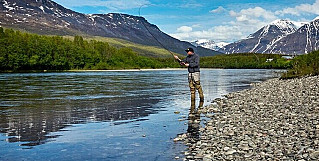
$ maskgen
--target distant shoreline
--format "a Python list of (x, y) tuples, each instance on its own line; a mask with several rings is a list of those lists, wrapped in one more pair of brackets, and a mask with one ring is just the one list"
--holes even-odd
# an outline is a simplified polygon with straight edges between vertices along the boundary
[(85, 69), (87, 70), (82, 69), (76, 70), (78, 69), (66, 70), (17, 70), (19, 71), (8, 70), (0, 71), (0, 73), (35, 73), (52, 72), (117, 72), (122, 71), (120, 72), (127, 71), (161, 71), (178, 70), (185, 70), (188, 68), (160, 68), (158, 69), (113, 69), (99, 70), (95, 70)]
[[(76, 70), (78, 69), (66, 70), (25, 70), (11, 71), (13, 70), (0, 71), (0, 73), (36, 73), (55, 72), (129, 72), (148, 71), (174, 71), (183, 70), (187, 70), (187, 68), (159, 68), (157, 69), (113, 69), (99, 70), (95, 70), (85, 69), (87, 70), (82, 69)], [(201, 70), (218, 69), (223, 69), (228, 70), (226, 69), (231, 69), (235, 70), (235, 69), (239, 70), (248, 69), (255, 70), (259, 70), (262, 68), (201, 68)], [(271, 70), (283, 70), (281, 69), (268, 69)]]
[(67, 72), (109, 72), (124, 71), (163, 71), (178, 70), (184, 70), (187, 68), (160, 68), (158, 69), (123, 69), (107, 70), (64, 70)]

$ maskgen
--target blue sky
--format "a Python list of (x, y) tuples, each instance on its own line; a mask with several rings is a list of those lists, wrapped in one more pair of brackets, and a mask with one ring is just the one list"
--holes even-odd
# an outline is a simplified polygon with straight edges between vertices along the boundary
[(156, 25), (164, 32), (181, 40), (190, 41), (201, 39), (207, 39), (219, 42), (232, 42), (246, 37), (250, 34), (256, 31), (263, 26), (268, 24), (277, 19), (287, 19), (296, 22), (308, 22), (319, 16), (319, 0), (53, 0), (66, 7), (75, 11), (88, 14), (99, 13), (109, 13), (113, 12), (120, 13), (124, 13), (138, 16), (140, 6), (144, 5), (141, 10), (141, 16), (145, 17), (149, 22)]

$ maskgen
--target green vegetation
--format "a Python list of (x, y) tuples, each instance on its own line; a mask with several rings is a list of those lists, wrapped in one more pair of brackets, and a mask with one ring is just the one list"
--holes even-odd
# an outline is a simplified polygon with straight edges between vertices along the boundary
[(282, 57), (282, 55), (270, 54), (262, 54), (242, 53), (244, 54), (239, 54), (219, 55), (211, 57), (205, 57), (201, 58), (201, 67), (208, 68), (229, 68), (244, 69), (244, 68), (248, 69), (252, 68), (269, 69), (285, 69), (291, 67), (291, 63)]
[(314, 51), (308, 54), (298, 56), (292, 60), (292, 67), (288, 72), (283, 74), (282, 77), (282, 79), (286, 79), (299, 77), (308, 76), (319, 75), (319, 51)]
[(134, 52), (129, 48), (116, 48), (110, 45), (106, 42), (91, 40), (88, 41), (79, 36), (75, 36), (73, 40), (72, 40), (58, 36), (42, 36), (34, 34), (24, 33), (10, 29), (6, 29), (0, 28), (0, 70), (4, 71), (13, 70), (15, 71), (20, 70), (58, 70), (81, 69), (113, 69), (156, 68), (179, 67), (179, 65), (171, 58), (154, 58), (141, 56)]

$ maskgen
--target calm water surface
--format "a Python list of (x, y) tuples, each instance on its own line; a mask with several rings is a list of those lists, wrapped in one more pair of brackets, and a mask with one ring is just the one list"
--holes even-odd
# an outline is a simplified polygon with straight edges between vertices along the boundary
[[(177, 156), (183, 157), (181, 152), (186, 148), (183, 144), (172, 142), (178, 133), (184, 133), (187, 129), (187, 116), (189, 111), (190, 99), (186, 70), (172, 70), (170, 71), (135, 71), (81, 72), (46, 73), (18, 73), (0, 74), (0, 160), (172, 160)], [(205, 96), (205, 105), (209, 104), (212, 100), (227, 93), (249, 88), (251, 83), (257, 82), (278, 76), (278, 70), (234, 70), (212, 69), (202, 69), (201, 80)], [(174, 114), (174, 111), (180, 111), (180, 114)]]

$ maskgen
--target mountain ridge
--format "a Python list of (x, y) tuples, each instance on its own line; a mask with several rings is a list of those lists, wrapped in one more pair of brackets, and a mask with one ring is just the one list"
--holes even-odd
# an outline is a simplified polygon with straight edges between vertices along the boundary
[(227, 54), (238, 53), (257, 53), (272, 54), (299, 55), (308, 53), (315, 50), (319, 50), (319, 19), (317, 18), (309, 23), (304, 24), (298, 28), (292, 21), (284, 20), (277, 20), (263, 27), (256, 32), (252, 34), (245, 39), (240, 40), (230, 44), (219, 50), (219, 51)]

